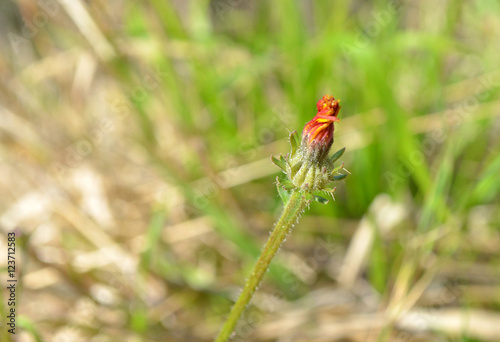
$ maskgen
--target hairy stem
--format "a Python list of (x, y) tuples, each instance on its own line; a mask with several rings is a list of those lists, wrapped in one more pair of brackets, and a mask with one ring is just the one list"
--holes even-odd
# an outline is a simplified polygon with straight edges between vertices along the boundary
[(293, 226), (297, 221), (300, 215), (304, 210), (308, 203), (300, 191), (294, 190), (280, 218), (276, 224), (254, 267), (254, 268), (243, 289), (238, 299), (232, 308), (229, 315), (215, 342), (226, 342), (231, 336), (237, 323), (246, 307), (250, 301), (256, 289), (264, 275), (271, 261)]

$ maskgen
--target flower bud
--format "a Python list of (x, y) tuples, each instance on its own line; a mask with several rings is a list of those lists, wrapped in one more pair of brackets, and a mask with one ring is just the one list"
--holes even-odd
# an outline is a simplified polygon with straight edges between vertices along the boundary
[(317, 102), (317, 112), (313, 119), (306, 124), (303, 129), (300, 147), (297, 148), (298, 143), (295, 132), (291, 134), (290, 140), (292, 147), (291, 153), (284, 159), (282, 157), (278, 160), (274, 158), (273, 161), (284, 170), (287, 175), (288, 181), (294, 187), (307, 192), (311, 192), (325, 190), (329, 192), (331, 183), (341, 179), (335, 176), (338, 169), (334, 169), (334, 161), (342, 155), (343, 149), (335, 154), (333, 159), (328, 158), (329, 152), (334, 140), (333, 136), (334, 132), (334, 123), (340, 121), (337, 116), (340, 109), (339, 101), (330, 95), (325, 95), (322, 99)]
[(317, 106), (318, 112), (314, 118), (305, 125), (302, 134), (302, 144), (308, 157), (319, 162), (327, 156), (333, 143), (334, 123), (340, 121), (337, 116), (341, 107), (338, 100), (335, 100), (333, 96), (329, 95), (325, 95), (322, 99), (317, 102)]

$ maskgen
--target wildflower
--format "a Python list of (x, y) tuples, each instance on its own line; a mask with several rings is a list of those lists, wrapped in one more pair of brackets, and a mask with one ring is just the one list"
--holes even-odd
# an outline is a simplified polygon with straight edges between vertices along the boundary
[[(337, 174), (340, 169), (345, 170), (344, 165), (334, 168), (334, 162), (340, 158), (346, 149), (344, 148), (338, 151), (328, 158), (329, 152), (334, 140), (334, 123), (340, 121), (337, 116), (341, 107), (338, 100), (330, 95), (326, 95), (317, 102), (317, 112), (313, 119), (304, 126), (302, 133), (302, 139), (299, 146), (298, 136), (296, 132), (292, 132), (290, 136), (291, 152), (284, 157), (281, 155), (279, 159), (272, 157), (273, 162), (283, 170), (287, 177), (283, 181), (278, 180), (278, 186), (286, 190), (298, 189), (310, 195), (314, 192), (323, 191), (327, 191), (333, 195), (335, 188), (332, 183), (345, 178), (348, 174)], [(318, 196), (313, 198), (326, 204), (327, 200)]]
[(296, 132), (290, 133), (291, 152), (284, 157), (280, 155), (279, 159), (272, 157), (272, 161), (286, 173), (286, 179), (278, 180), (278, 190), (285, 206), (283, 211), (261, 253), (238, 299), (233, 306), (227, 319), (217, 337), (215, 342), (224, 342), (229, 340), (231, 336), (236, 335), (235, 328), (237, 323), (251, 299), (268, 268), (271, 261), (290, 232), (312, 200), (326, 204), (329, 200), (312, 194), (317, 191), (329, 191), (332, 195), (335, 190), (331, 183), (345, 178), (347, 174), (336, 174), (339, 169), (343, 169), (343, 163), (338, 167), (334, 169), (334, 162), (344, 154), (345, 148), (338, 151), (330, 157), (327, 157), (333, 143), (334, 123), (340, 121), (337, 117), (340, 109), (339, 101), (332, 96), (326, 95), (317, 103), (317, 114), (311, 121), (306, 124), (302, 132), (302, 138), (300, 145)]

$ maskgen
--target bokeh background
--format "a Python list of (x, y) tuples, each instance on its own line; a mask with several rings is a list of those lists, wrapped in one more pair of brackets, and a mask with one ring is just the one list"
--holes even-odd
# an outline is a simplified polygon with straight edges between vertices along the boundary
[(336, 201), (324, 206), (315, 202), (287, 240), (237, 329), (234, 341), (500, 341), (500, 71), (500, 4), (496, 1), (263, 1), (219, 0), (207, 1), (1, 0), (0, 5), (0, 245), (2, 270), (7, 271), (7, 232), (16, 232), (18, 329), (14, 339), (4, 326), (7, 307), (6, 272), (1, 272), (1, 341), (212, 341), (252, 267), (282, 207), (274, 184), (278, 171), (268, 156), (288, 152), (286, 137), (314, 117), (316, 101), (326, 93), (342, 99), (341, 121), (336, 127), (334, 150), (347, 147), (343, 160), (351, 175), (337, 187)]

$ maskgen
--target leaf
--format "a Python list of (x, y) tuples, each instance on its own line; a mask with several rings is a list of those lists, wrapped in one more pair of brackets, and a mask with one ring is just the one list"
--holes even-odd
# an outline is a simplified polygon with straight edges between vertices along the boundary
[(291, 145), (291, 156), (293, 156), (296, 152), (297, 149), (299, 145), (299, 139), (298, 141), (297, 131), (292, 131), (289, 136), (289, 140)]
[(339, 181), (345, 179), (347, 176), (347, 174), (339, 174), (341, 175), (337, 175), (333, 177), (334, 182), (335, 181)]
[(330, 155), (330, 160), (333, 162), (337, 161), (344, 153), (346, 148), (345, 147), (341, 149), (336, 152), (331, 156)]
[(286, 172), (286, 163), (282, 156), (280, 156), (280, 159), (278, 159), (273, 156), (271, 156), (271, 158), (272, 162), (276, 165), (282, 170)]
[(325, 205), (329, 203), (329, 200), (324, 198), (320, 196), (314, 196), (314, 200), (321, 203)]

